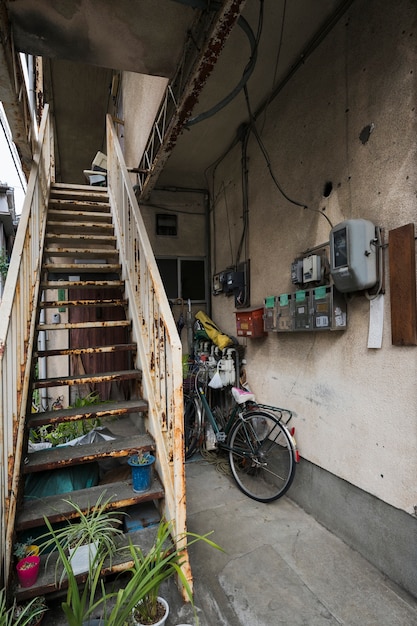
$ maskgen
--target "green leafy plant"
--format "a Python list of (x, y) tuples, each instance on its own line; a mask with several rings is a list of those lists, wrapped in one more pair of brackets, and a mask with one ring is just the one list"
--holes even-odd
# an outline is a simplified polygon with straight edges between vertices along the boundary
[(129, 459), (132, 465), (144, 465), (148, 464), (153, 457), (149, 452), (144, 452), (139, 450), (137, 453), (129, 457)]
[(41, 618), (47, 610), (47, 606), (45, 602), (45, 596), (39, 596), (32, 599), (29, 603), (21, 604), (16, 605), (13, 612), (14, 624), (19, 623), (18, 621), (21, 615), (26, 615), (29, 619), (26, 626), (33, 626), (38, 623)]
[(35, 545), (35, 541), (32, 536), (25, 538), (25, 541), (16, 542), (14, 545), (14, 554), (19, 560), (24, 558), (24, 557), (36, 554), (37, 550), (34, 549), (38, 547)]
[(8, 272), (9, 266), (9, 259), (7, 254), (3, 249), (0, 253), (0, 275), (3, 280), (3, 282), (6, 278)]
[(17, 605), (15, 601), (8, 608), (6, 598), (6, 594), (4, 589), (0, 589), (0, 626), (32, 626), (36, 623), (47, 608), (42, 597), (36, 597), (24, 605)]
[(90, 563), (86, 578), (80, 588), (73, 572), (70, 560), (58, 537), (59, 531), (54, 531), (49, 521), (45, 518), (50, 533), (50, 537), (59, 553), (60, 560), (64, 567), (68, 585), (66, 598), (61, 605), (69, 626), (80, 626), (94, 616), (101, 612), (103, 623), (107, 626), (125, 626), (131, 623), (132, 613), (139, 606), (147, 606), (146, 611), (152, 612), (162, 582), (176, 575), (183, 586), (190, 601), (193, 602), (192, 590), (181, 567), (184, 563), (183, 547), (201, 540), (214, 548), (223, 550), (207, 537), (212, 533), (204, 535), (185, 533), (173, 541), (171, 531), (171, 524), (165, 521), (160, 521), (152, 548), (147, 553), (130, 541), (128, 546), (117, 550), (134, 563), (129, 570), (130, 576), (125, 586), (117, 591), (108, 591), (101, 576), (105, 563), (106, 555), (102, 552), (94, 561)]
[[(97, 548), (96, 554), (89, 558), (89, 567), (94, 566), (102, 558), (112, 557), (116, 549), (116, 537), (123, 534), (120, 524), (119, 512), (117, 516), (108, 510), (110, 499), (103, 501), (106, 492), (102, 492), (95, 505), (84, 513), (78, 504), (70, 500), (63, 500), (72, 507), (77, 518), (75, 521), (70, 521), (60, 529), (54, 530), (46, 517), (44, 518), (48, 529), (47, 533), (41, 537), (40, 548), (42, 552), (55, 548), (58, 550), (57, 571), (60, 563), (64, 566), (64, 571), (61, 576), (61, 583), (66, 569), (66, 560), (72, 561), (68, 550), (76, 551), (82, 545), (95, 544)], [(47, 560), (52, 556), (50, 551)]]

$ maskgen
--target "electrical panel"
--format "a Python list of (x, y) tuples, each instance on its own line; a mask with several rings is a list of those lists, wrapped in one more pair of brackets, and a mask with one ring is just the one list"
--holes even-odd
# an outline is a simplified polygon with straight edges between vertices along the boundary
[(327, 285), (305, 290), (298, 290), (292, 293), (269, 297), (265, 299), (264, 310), (264, 331), (269, 332), (287, 332), (345, 330), (347, 326), (347, 306), (345, 296), (332, 285)]
[(236, 317), (237, 337), (245, 337), (256, 338), (265, 336), (263, 319), (264, 315), (264, 308), (255, 308), (244, 311), (239, 311), (235, 313)]
[(220, 272), (213, 275), (213, 295), (223, 294), (227, 296), (234, 296), (236, 308), (247, 308), (250, 304), (250, 261), (248, 260), (238, 264), (238, 266), (228, 268)]
[(320, 281), (321, 277), (321, 261), (320, 256), (316, 255), (311, 255), (303, 258), (303, 283), (316, 282)]
[(299, 258), (294, 260), (291, 265), (291, 280), (293, 284), (302, 284), (303, 282), (303, 259)]
[(351, 219), (340, 223), (330, 231), (330, 272), (334, 283), (338, 290), (345, 293), (369, 289), (377, 283), (377, 251), (374, 224), (368, 220), (360, 219)]

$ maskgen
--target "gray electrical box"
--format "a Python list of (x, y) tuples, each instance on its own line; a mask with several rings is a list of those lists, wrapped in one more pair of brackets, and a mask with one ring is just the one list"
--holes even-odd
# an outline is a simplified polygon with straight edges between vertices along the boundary
[(351, 219), (340, 223), (330, 231), (330, 272), (336, 288), (341, 292), (353, 292), (368, 289), (374, 286), (377, 281), (377, 250), (375, 238), (375, 227), (372, 222), (362, 219)]

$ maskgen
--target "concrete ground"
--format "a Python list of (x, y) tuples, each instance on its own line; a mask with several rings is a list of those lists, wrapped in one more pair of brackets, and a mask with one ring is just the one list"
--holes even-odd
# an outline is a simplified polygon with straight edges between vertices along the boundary
[[(361, 626), (417, 626), (417, 600), (400, 589), (354, 551), (314, 520), (287, 497), (267, 505), (252, 501), (238, 490), (231, 477), (219, 472), (214, 465), (199, 458), (187, 463), (187, 491), (188, 529), (202, 534), (214, 530), (211, 538), (224, 548), (224, 554), (199, 542), (189, 549), (194, 578), (195, 603), (200, 626), (334, 626), (338, 625)], [(160, 594), (166, 596), (171, 607), (166, 626), (196, 624), (191, 605), (183, 604), (175, 587), (168, 585)], [(56, 610), (46, 616), (43, 626), (60, 626), (66, 623)]]

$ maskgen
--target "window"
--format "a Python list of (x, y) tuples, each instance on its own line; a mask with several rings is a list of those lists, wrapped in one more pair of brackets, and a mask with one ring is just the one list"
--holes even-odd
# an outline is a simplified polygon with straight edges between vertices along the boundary
[(162, 236), (177, 236), (177, 215), (173, 214), (156, 214), (156, 234)]
[(181, 298), (184, 300), (199, 301), (203, 302), (206, 301), (206, 284), (205, 261), (203, 258), (198, 259), (176, 258), (158, 258), (157, 263), (166, 292), (169, 299), (174, 299)]

